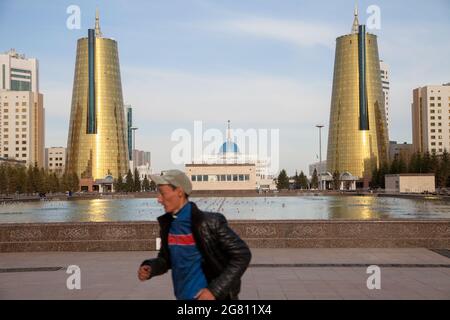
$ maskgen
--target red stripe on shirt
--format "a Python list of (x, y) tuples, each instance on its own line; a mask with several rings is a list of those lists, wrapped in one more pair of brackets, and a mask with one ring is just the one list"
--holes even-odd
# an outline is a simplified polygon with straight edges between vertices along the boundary
[(168, 240), (168, 244), (171, 245), (195, 245), (195, 241), (192, 234), (184, 235), (178, 235), (170, 234), (169, 232)]

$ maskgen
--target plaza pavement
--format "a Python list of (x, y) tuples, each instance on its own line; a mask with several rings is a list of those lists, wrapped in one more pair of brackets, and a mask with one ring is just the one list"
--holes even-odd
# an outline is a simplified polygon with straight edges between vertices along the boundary
[[(319, 248), (321, 249), (252, 249), (253, 256), (251, 265), (244, 275), (240, 299), (270, 300), (281, 299), (297, 300), (308, 299), (450, 299), (450, 258), (424, 248), (401, 249), (403, 248), (337, 249)], [(137, 278), (137, 268), (144, 259), (156, 256), (156, 252), (129, 251), (127, 252), (42, 252), (20, 253), (0, 253), (0, 299), (174, 299), (170, 272), (142, 283)], [(78, 265), (81, 271), (81, 290), (68, 290), (66, 284), (67, 278), (71, 275), (66, 272), (68, 265)], [(367, 289), (367, 279), (371, 274), (366, 273), (368, 265), (379, 265), (381, 273), (381, 289)], [(55, 271), (37, 271), (43, 267), (63, 267)]]

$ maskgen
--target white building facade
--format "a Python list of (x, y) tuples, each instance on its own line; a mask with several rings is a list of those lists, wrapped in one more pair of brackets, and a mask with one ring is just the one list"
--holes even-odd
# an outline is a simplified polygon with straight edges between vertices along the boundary
[(270, 172), (270, 159), (259, 157), (255, 154), (247, 154), (241, 153), (237, 144), (232, 141), (230, 124), (228, 121), (227, 138), (220, 148), (217, 154), (203, 155), (197, 159), (193, 159), (192, 164), (186, 164), (186, 172), (190, 177), (193, 184), (194, 190), (212, 190), (275, 190), (276, 186), (274, 179)]
[(65, 170), (66, 154), (66, 148), (62, 147), (51, 147), (45, 149), (45, 168), (51, 172), (54, 172), (58, 174), (63, 174)]
[(413, 90), (412, 117), (413, 143), (414, 151), (423, 153), (427, 152), (434, 153), (438, 155), (442, 154), (445, 149), (450, 153), (450, 83), (439, 86), (431, 85), (417, 88)]
[(388, 128), (389, 128), (390, 120), (389, 106), (390, 106), (389, 96), (390, 86), (390, 73), (389, 66), (382, 60), (380, 60), (380, 68), (382, 87), (383, 94), (385, 102), (385, 106), (386, 120)]
[(45, 123), (45, 111), (43, 105), (43, 95), (39, 93), (38, 70), (38, 61), (35, 59), (28, 59), (12, 50), (0, 55), (0, 156), (10, 159), (14, 159), (20, 161), (24, 161), (29, 165), (34, 165), (36, 162), (39, 167), (44, 167)]

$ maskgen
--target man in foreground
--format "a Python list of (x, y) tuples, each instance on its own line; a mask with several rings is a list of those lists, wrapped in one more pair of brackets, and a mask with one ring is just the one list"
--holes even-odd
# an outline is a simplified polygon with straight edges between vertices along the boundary
[(177, 299), (188, 300), (194, 299), (203, 300), (216, 300), (238, 299), (241, 283), (241, 278), (251, 260), (251, 252), (246, 244), (228, 225), (225, 217), (221, 213), (203, 212), (194, 203), (187, 200), (192, 190), (192, 184), (186, 174), (178, 170), (168, 170), (162, 176), (154, 175), (149, 176), (158, 187), (158, 202), (163, 205), (166, 213), (158, 218), (160, 226), (161, 247), (157, 258), (145, 260), (138, 270), (138, 277), (142, 282), (172, 269), (172, 277), (175, 295)]

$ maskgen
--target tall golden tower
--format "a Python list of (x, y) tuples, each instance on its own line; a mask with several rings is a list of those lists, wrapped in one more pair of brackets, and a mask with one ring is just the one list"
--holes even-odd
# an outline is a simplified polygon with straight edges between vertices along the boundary
[(72, 100), (69, 134), (68, 138), (66, 167), (68, 171), (77, 173), (79, 177), (89, 179), (103, 179), (109, 175), (115, 178), (126, 173), (129, 167), (124, 116), (124, 112), (117, 43), (114, 39), (103, 38), (100, 29), (98, 12), (97, 10), (95, 29), (88, 29), (88, 37), (79, 39), (77, 43), (77, 51)]
[(355, 8), (354, 21), (351, 34), (336, 38), (336, 46), (334, 72), (329, 127), (327, 158), (327, 170), (332, 174), (337, 171), (341, 174), (347, 172), (361, 180), (364, 180), (366, 185), (371, 176), (373, 169), (378, 167), (387, 160), (388, 144), (389, 143), (380, 72), (380, 68), (377, 39), (375, 35), (367, 33), (364, 25), (359, 25), (357, 9)]

